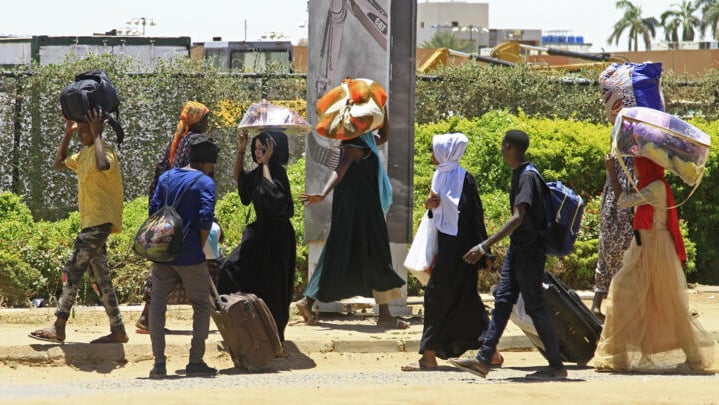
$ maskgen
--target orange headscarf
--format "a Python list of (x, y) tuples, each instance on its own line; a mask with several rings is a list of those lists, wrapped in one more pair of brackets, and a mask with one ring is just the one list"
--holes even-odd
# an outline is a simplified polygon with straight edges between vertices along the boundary
[[(664, 177), (664, 169), (649, 159), (641, 157), (634, 157), (635, 170), (639, 181), (638, 189), (642, 189), (658, 179), (663, 182), (666, 188), (667, 204), (668, 207), (674, 207), (675, 201), (670, 187)], [(686, 262), (686, 252), (679, 226), (678, 214), (676, 208), (671, 208), (667, 210), (667, 228), (672, 235), (674, 242), (676, 252), (681, 262)], [(653, 206), (647, 204), (637, 206), (633, 222), (633, 229), (648, 229), (652, 228), (654, 210)]]
[(209, 109), (204, 104), (194, 101), (187, 101), (183, 106), (182, 112), (171, 142), (169, 157), (170, 167), (173, 163), (177, 147), (184, 136), (188, 133), (191, 126), (201, 121), (204, 116), (209, 113)]

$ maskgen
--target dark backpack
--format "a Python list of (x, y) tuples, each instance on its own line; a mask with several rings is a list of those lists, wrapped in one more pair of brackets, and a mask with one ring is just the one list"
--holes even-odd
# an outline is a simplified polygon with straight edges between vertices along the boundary
[[(184, 195), (203, 175), (201, 174), (194, 179), (179, 195), (172, 204), (168, 204), (169, 186), (165, 193), (165, 199), (164, 204), (141, 225), (136, 233), (133, 243), (133, 251), (142, 257), (149, 260), (157, 262), (166, 262), (174, 260), (182, 250), (182, 245), (186, 236), (183, 232), (183, 222), (181, 217), (174, 208), (178, 206)], [(169, 185), (169, 174), (166, 181)]]
[(579, 231), (585, 205), (584, 200), (573, 190), (565, 185), (561, 181), (545, 182), (538, 170), (530, 164), (525, 167), (524, 171), (533, 171), (540, 177), (545, 185), (544, 195), (545, 201), (545, 223), (541, 234), (545, 247), (547, 256), (565, 256), (572, 252)]
[[(103, 114), (103, 118), (108, 120), (108, 124), (112, 127), (116, 134), (118, 144), (123, 142), (124, 136), (124, 132), (117, 119), (119, 104), (119, 99), (115, 89), (106, 72), (99, 70), (92, 70), (77, 75), (74, 82), (65, 87), (60, 94), (60, 100), (62, 111), (66, 118), (75, 121), (85, 121), (85, 116), (90, 109), (98, 106), (102, 108)], [(115, 117), (109, 114), (115, 112)]]

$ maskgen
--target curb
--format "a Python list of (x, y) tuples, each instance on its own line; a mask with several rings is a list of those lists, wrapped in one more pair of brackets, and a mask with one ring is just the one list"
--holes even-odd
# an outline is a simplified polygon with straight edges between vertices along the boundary
[[(153, 361), (151, 344), (105, 344), (101, 345), (84, 343), (49, 344), (39, 343), (26, 345), (5, 347), (0, 354), (0, 362), (30, 364), (66, 364), (76, 366), (80, 366), (84, 364), (111, 363), (123, 364), (129, 362)], [(336, 352), (341, 353), (374, 353), (417, 352), (419, 348), (419, 339), (406, 340), (398, 339), (396, 340), (338, 340), (322, 341), (318, 340), (298, 341), (289, 341), (299, 352), (307, 353)], [(498, 349), (515, 351), (532, 350), (531, 342), (524, 336), (518, 336), (508, 335), (501, 339)], [(187, 345), (179, 344), (167, 344), (165, 354), (169, 357), (178, 357), (187, 356), (189, 345), (189, 340)], [(207, 340), (206, 356), (215, 358), (228, 355), (223, 350), (219, 349), (219, 341)]]
[[(89, 329), (73, 330), (73, 338), (77, 341), (58, 344), (29, 340), (25, 343), (26, 332), (24, 326), (7, 329), (0, 343), (0, 363), (10, 364), (14, 363), (36, 365), (69, 365), (83, 369), (90, 365), (100, 365), (104, 367), (131, 362), (153, 361), (152, 351), (150, 341), (133, 338), (128, 344), (106, 344), (100, 345), (87, 343), (97, 334), (104, 333), (104, 318), (99, 327), (92, 324)], [(416, 324), (413, 332), (399, 336), (375, 332), (358, 334), (350, 332), (347, 339), (341, 331), (339, 335), (322, 331), (288, 336), (288, 351), (303, 353), (323, 353), (327, 352), (348, 353), (394, 353), (399, 352), (418, 353), (421, 336), (421, 328), (417, 329)], [(529, 339), (519, 330), (505, 331), (497, 348), (502, 351), (528, 351), (535, 350)], [(46, 321), (43, 317), (51, 318), (51, 310), (34, 309), (30, 310), (2, 309), (0, 314), (9, 314), (15, 318), (20, 317), (27, 323), (28, 329), (36, 327), (39, 319)], [(190, 338), (183, 333), (173, 338), (169, 337), (166, 343), (166, 355), (173, 357), (186, 357), (189, 351)], [(221, 358), (229, 355), (217, 347), (222, 340), (220, 333), (211, 333), (207, 341), (206, 355), (215, 358)], [(104, 316), (102, 307), (88, 307), (78, 312), (78, 317)], [(719, 286), (704, 286), (689, 291), (695, 293), (719, 294)], [(716, 323), (710, 326), (710, 332), (715, 341), (719, 341), (719, 328)], [(593, 293), (589, 291), (576, 291), (582, 299), (591, 299)], [(139, 313), (140, 307), (127, 307), (123, 311)], [(493, 303), (493, 296), (481, 295), (485, 303)], [(408, 298), (409, 304), (416, 305), (420, 301), (417, 297)], [(174, 312), (187, 317), (188, 310)]]

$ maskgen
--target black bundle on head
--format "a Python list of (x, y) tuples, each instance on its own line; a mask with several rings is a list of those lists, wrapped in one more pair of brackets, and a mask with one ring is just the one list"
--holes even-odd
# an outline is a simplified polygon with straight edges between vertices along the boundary
[(274, 150), (270, 160), (270, 165), (273, 166), (277, 165), (278, 166), (287, 165), (289, 158), (289, 152), (288, 139), (285, 133), (278, 131), (266, 131), (257, 135), (252, 139), (251, 146), (251, 155), (254, 162), (257, 163), (255, 154), (256, 148), (256, 143), (255, 141), (259, 139), (262, 144), (266, 146), (268, 144), (270, 137), (274, 142)]

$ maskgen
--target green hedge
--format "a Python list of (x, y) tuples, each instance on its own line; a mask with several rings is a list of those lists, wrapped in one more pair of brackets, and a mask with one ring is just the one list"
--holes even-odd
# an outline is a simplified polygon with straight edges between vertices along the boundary
[[(454, 118), (442, 122), (416, 126), (416, 136), (414, 210), (415, 227), (424, 210), (421, 205), (429, 190), (433, 168), (431, 161), (431, 137), (436, 133), (463, 132), (471, 139), (461, 164), (475, 176), (486, 213), (485, 221), (490, 233), (495, 231), (510, 217), (507, 194), (510, 182), (510, 171), (502, 161), (499, 147), (503, 133), (512, 128), (521, 129), (530, 134), (530, 146), (527, 157), (541, 169), (546, 180), (559, 179), (577, 191), (588, 202), (575, 251), (563, 259), (550, 258), (548, 266), (555, 274), (562, 274), (564, 280), (576, 288), (592, 287), (597, 257), (600, 197), (605, 178), (603, 158), (608, 149), (611, 126), (557, 118), (529, 117), (521, 112), (517, 115), (495, 111), (473, 120)], [(719, 227), (719, 207), (711, 201), (719, 201), (719, 181), (715, 175), (718, 163), (716, 149), (712, 149), (703, 180), (692, 197), (679, 209), (682, 229), (687, 247), (688, 261), (685, 270), (691, 280), (707, 283), (719, 283), (719, 277), (710, 264), (719, 260), (719, 249), (707, 230)], [(668, 179), (674, 190), (676, 201), (681, 203), (692, 191), (675, 176), (668, 174)], [(713, 145), (718, 142), (719, 122), (707, 122), (701, 118), (690, 121), (711, 135)], [(507, 244), (506, 240), (499, 244), (500, 257)]]
[[(423, 124), (440, 121), (455, 116), (468, 118), (479, 117), (494, 110), (505, 110), (516, 114), (524, 110), (527, 114), (599, 123), (606, 122), (604, 106), (600, 98), (597, 81), (603, 67), (586, 68), (572, 74), (561, 70), (537, 69), (522, 65), (510, 68), (502, 66), (484, 66), (477, 64), (468, 63), (459, 65), (442, 67), (430, 76), (426, 76), (417, 82), (416, 108), (416, 121)], [(685, 117), (703, 116), (710, 120), (719, 120), (719, 95), (715, 92), (719, 84), (719, 70), (711, 69), (699, 77), (665, 72), (662, 76), (662, 89), (667, 113)]]
[[(71, 58), (61, 64), (25, 67), (0, 74), (0, 143), (6, 147), (0, 148), (0, 190), (7, 190), (23, 196), (34, 217), (55, 220), (65, 216), (75, 208), (68, 196), (76, 192), (73, 175), (52, 170), (51, 165), (58, 144), (62, 136), (63, 120), (59, 112), (58, 93), (79, 72), (95, 68), (106, 69), (116, 86), (121, 100), (120, 119), (126, 133), (125, 142), (119, 150), (123, 173), (133, 173), (124, 177), (127, 201), (145, 195), (156, 163), (174, 129), (183, 103), (188, 100), (199, 100), (212, 110), (211, 133), (221, 145), (221, 158), (217, 168), (219, 190), (223, 194), (234, 189), (231, 179), (233, 154), (235, 143), (235, 126), (248, 106), (265, 95), (272, 101), (289, 105), (301, 113), (305, 111), (306, 83), (303, 77), (274, 76), (271, 72), (260, 77), (249, 77), (221, 71), (196, 59), (160, 60), (152, 72), (133, 59), (94, 55), (78, 60)], [(604, 111), (595, 82), (601, 69), (586, 70), (570, 74), (559, 71), (533, 69), (522, 66), (509, 68), (469, 63), (440, 69), (432, 78), (419, 77), (416, 90), (416, 122), (423, 125), (458, 118), (473, 120), (495, 111), (507, 111), (513, 114), (545, 117), (551, 126), (573, 121), (604, 123)], [(668, 112), (682, 116), (703, 116), (710, 120), (718, 119), (719, 103), (715, 90), (719, 85), (719, 71), (711, 70), (697, 79), (666, 73), (661, 80)], [(544, 164), (560, 168), (563, 155), (555, 153)], [(293, 157), (303, 153), (303, 144), (293, 145)], [(578, 155), (571, 165), (577, 165), (592, 156)], [(567, 134), (566, 129), (556, 128), (545, 133)], [(108, 130), (106, 138), (113, 143), (113, 132)], [(501, 169), (496, 169), (492, 176), (501, 176)], [(575, 139), (584, 140), (580, 132)]]
[[(62, 119), (58, 110), (57, 92), (79, 71), (102, 67), (110, 73), (123, 99), (121, 118), (127, 136), (121, 150), (126, 196), (123, 233), (110, 238), (110, 264), (121, 302), (139, 303), (149, 264), (131, 253), (129, 242), (135, 230), (146, 216), (147, 203), (146, 188), (156, 160), (174, 128), (181, 105), (190, 98), (205, 102), (214, 113), (210, 132), (223, 145), (217, 170), (219, 196), (216, 213), (227, 234), (223, 246), (226, 255), (237, 245), (248, 216), (251, 221), (255, 213), (241, 205), (230, 176), (234, 158), (234, 127), (248, 105), (264, 92), (302, 112), (305, 89), (304, 79), (265, 77), (257, 79), (228, 75), (194, 61), (180, 60), (161, 63), (154, 72), (140, 74), (132, 61), (103, 56), (46, 66), (34, 66), (29, 72), (19, 71), (0, 77), (0, 94), (6, 102), (0, 104), (0, 143), (11, 147), (0, 149), (0, 191), (0, 233), (0, 305), (22, 305), (35, 296), (52, 298), (61, 290), (60, 274), (79, 229), (79, 216), (76, 210), (76, 179), (72, 174), (52, 171), (50, 165), (61, 135)], [(568, 84), (570, 76), (520, 67), (512, 69), (469, 64), (440, 70), (437, 80), (418, 80), (416, 103), (415, 206), (413, 216), (416, 225), (423, 210), (419, 205), (429, 189), (433, 169), (430, 148), (432, 134), (463, 131), (471, 140), (462, 164), (477, 178), (490, 232), (496, 230), (509, 216), (507, 196), (510, 174), (498, 152), (502, 134), (509, 128), (523, 128), (532, 138), (529, 155), (549, 180), (559, 178), (579, 192), (588, 202), (582, 230), (574, 253), (560, 260), (551, 259), (548, 265), (574, 288), (587, 288), (592, 285), (597, 246), (599, 196), (604, 180), (602, 158), (608, 149), (610, 126), (604, 122), (604, 113), (595, 85)], [(712, 239), (711, 230), (719, 228), (717, 153), (715, 147), (711, 152), (702, 185), (680, 211), (690, 259), (686, 270), (691, 281), (719, 283), (719, 275), (711, 265), (719, 260), (719, 246)], [(662, 79), (668, 113), (701, 116), (690, 121), (711, 135), (716, 146), (719, 129), (716, 89), (719, 83), (717, 70), (690, 81), (685, 77), (667, 74)], [(297, 264), (296, 293), (306, 284), (308, 247), (303, 244), (304, 211), (297, 201), (293, 221), (297, 234)], [(300, 158), (290, 163), (288, 173), (295, 197), (304, 191), (304, 160)], [(678, 201), (682, 201), (691, 191), (673, 176), (669, 176)], [(86, 285), (81, 291), (81, 302), (96, 302)], [(578, 75), (594, 81), (600, 71), (584, 71)], [(296, 143), (291, 155), (302, 156), (303, 142)], [(410, 278), (410, 293), (421, 292), (419, 285)], [(501, 260), (506, 241), (495, 249)], [(481, 285), (485, 290), (491, 281), (485, 274)]]
[[(563, 259), (549, 258), (548, 267), (575, 288), (590, 288), (593, 284), (598, 242), (600, 192), (603, 185), (603, 158), (610, 128), (605, 125), (557, 119), (535, 118), (503, 112), (493, 112), (473, 120), (455, 118), (438, 123), (416, 126), (414, 222), (416, 226), (424, 210), (421, 204), (428, 192), (434, 167), (431, 162), (431, 139), (434, 134), (460, 131), (468, 135), (470, 142), (461, 164), (475, 176), (483, 202), (489, 232), (495, 232), (509, 217), (507, 190), (510, 180), (510, 171), (501, 160), (499, 145), (504, 132), (511, 128), (523, 129), (531, 135), (531, 142), (528, 157), (538, 165), (547, 179), (558, 178), (579, 192), (588, 202), (575, 251)], [(74, 212), (59, 221), (33, 220), (29, 210), (19, 196), (5, 192), (0, 194), (0, 251), (13, 253), (0, 256), (0, 265), (5, 276), (0, 279), (0, 293), (6, 305), (18, 305), (32, 296), (53, 297), (60, 291), (60, 271), (71, 250), (73, 240), (79, 229), (79, 214)], [(693, 280), (714, 283), (716, 274), (708, 264), (716, 260), (719, 253), (707, 230), (717, 228), (719, 213), (713, 201), (717, 199), (716, 152), (712, 153), (703, 182), (694, 195), (680, 210), (689, 258), (686, 271)], [(125, 203), (122, 234), (111, 236), (109, 244), (110, 266), (121, 302), (137, 303), (141, 301), (143, 283), (151, 265), (131, 252), (131, 238), (147, 214), (147, 198), (143, 196)], [(229, 191), (217, 201), (216, 214), (225, 231), (223, 250), (227, 255), (237, 245), (247, 220), (254, 220), (254, 211), (242, 205), (236, 192)], [(304, 210), (296, 199), (293, 224), (297, 232), (297, 260), (296, 296), (300, 294), (306, 283), (308, 249), (303, 243)], [(295, 198), (304, 190), (304, 160), (300, 159), (287, 167)], [(682, 201), (691, 191), (670, 175), (670, 181), (676, 189), (677, 201)], [(716, 133), (718, 123), (699, 120), (694, 123), (712, 134)], [(88, 287), (81, 289), (81, 302), (94, 303), (96, 299)], [(501, 261), (509, 241), (498, 243), (495, 252)], [(421, 289), (416, 280), (410, 278), (410, 293), (420, 293)], [(493, 281), (490, 276), (483, 274), (481, 287), (486, 290)]]

